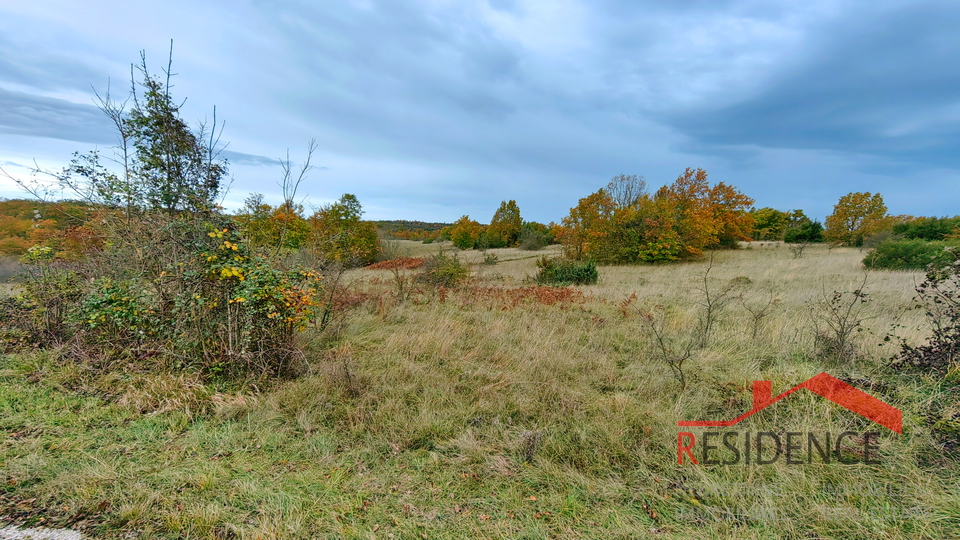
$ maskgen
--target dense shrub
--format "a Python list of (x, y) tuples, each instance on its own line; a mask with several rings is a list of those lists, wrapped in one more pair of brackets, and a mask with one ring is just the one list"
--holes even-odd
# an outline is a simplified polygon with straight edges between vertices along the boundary
[(676, 260), (682, 255), (682, 245), (678, 242), (672, 239), (667, 238), (662, 241), (649, 243), (640, 246), (638, 251), (637, 260), (651, 263), (668, 262)]
[(81, 276), (71, 265), (54, 259), (54, 252), (50, 247), (34, 246), (21, 259), (24, 269), (22, 275), (21, 292), (18, 299), (28, 320), (21, 323), (22, 327), (31, 328), (46, 335), (43, 339), (55, 341), (65, 337), (65, 320), (70, 309), (83, 293)]
[[(78, 153), (62, 173), (49, 173), (63, 190), (82, 199), (89, 214), (84, 233), (47, 238), (27, 251), (22, 260), (26, 269), (19, 299), (7, 305), (22, 321), (0, 321), (0, 339), (21, 343), (34, 332), (37, 346), (54, 345), (70, 337), (72, 358), (120, 359), (139, 370), (175, 367), (207, 374), (268, 376), (289, 373), (299, 355), (292, 338), (329, 307), (319, 273), (286, 263), (280, 255), (296, 217), (292, 204), (281, 207), (280, 232), (269, 239), (277, 250), (256, 250), (256, 245), (217, 204), (227, 163), (215, 157), (220, 149), (203, 126), (194, 131), (180, 118), (178, 106), (164, 85), (141, 64), (142, 82), (131, 80), (133, 109), (105, 98), (99, 107), (115, 125), (123, 152), (123, 171), (115, 174), (101, 164), (98, 152)], [(354, 197), (345, 195), (339, 203), (322, 208), (317, 219), (339, 227), (324, 243), (337, 253), (337, 263), (363, 258), (350, 238), (357, 231), (375, 247), (376, 232), (373, 226), (359, 227), (360, 206)], [(75, 262), (64, 262), (64, 253), (77, 255)]]
[(537, 283), (543, 285), (596, 284), (598, 280), (598, 275), (596, 264), (591, 260), (575, 260), (560, 258), (550, 258), (544, 256), (536, 262), (539, 270), (536, 276)]
[(874, 249), (883, 242), (903, 240), (903, 236), (895, 234), (892, 230), (888, 229), (876, 233), (869, 236), (864, 239), (860, 249), (865, 249), (870, 250)]
[(943, 242), (932, 242), (920, 240), (888, 240), (880, 242), (862, 261), (867, 268), (904, 270), (911, 269), (924, 269), (931, 265), (942, 266), (953, 260), (947, 244)]
[(26, 304), (21, 298), (13, 297), (0, 298), (0, 353), (4, 353), (9, 351), (42, 343), (46, 337), (33, 322), (34, 307)]
[(900, 352), (893, 360), (892, 367), (897, 370), (906, 370), (937, 374), (943, 377), (960, 362), (960, 255), (955, 251), (949, 251), (951, 262), (938, 268), (931, 268), (927, 273), (924, 281), (916, 287), (918, 305), (923, 309), (933, 329), (933, 333), (926, 343), (915, 347), (902, 343)]
[(423, 270), (418, 279), (422, 282), (437, 286), (450, 287), (456, 286), (469, 278), (470, 272), (469, 267), (464, 264), (455, 253), (451, 255), (442, 250), (428, 259), (423, 266)]
[(894, 225), (893, 232), (909, 239), (934, 240), (942, 240), (952, 234), (956, 234), (960, 229), (960, 216), (956, 216), (952, 218), (942, 217), (943, 218), (928, 217), (923, 217)]
[(812, 220), (807, 219), (799, 223), (794, 227), (787, 228), (784, 237), (784, 243), (818, 243), (824, 241), (823, 226), (819, 221)]
[(551, 238), (548, 232), (543, 232), (531, 227), (527, 227), (526, 223), (520, 233), (519, 242), (519, 249), (523, 250), (534, 251), (539, 250), (550, 244)]

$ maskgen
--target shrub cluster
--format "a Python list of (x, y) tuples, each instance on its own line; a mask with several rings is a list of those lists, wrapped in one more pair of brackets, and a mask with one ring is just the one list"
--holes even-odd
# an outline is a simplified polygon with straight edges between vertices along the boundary
[[(298, 230), (293, 204), (286, 203), (272, 213), (261, 223), (249, 216), (225, 216), (217, 203), (227, 168), (207, 130), (190, 128), (179, 116), (179, 107), (160, 78), (149, 75), (145, 63), (140, 66), (143, 81), (131, 81), (134, 95), (125, 103), (101, 100), (100, 108), (115, 125), (122, 149), (115, 155), (124, 168), (117, 174), (101, 164), (98, 152), (78, 153), (63, 172), (49, 172), (61, 188), (84, 202), (84, 234), (76, 237), (75, 261), (68, 263), (55, 235), (28, 249), (22, 260), (26, 269), (19, 296), (10, 307), (20, 319), (0, 321), (2, 337), (8, 344), (54, 345), (69, 340), (89, 358), (118, 359), (141, 369), (179, 368), (210, 374), (265, 376), (288, 373), (297, 354), (293, 342), (294, 333), (317, 319), (330, 303), (319, 272), (285, 263), (281, 252)], [(324, 226), (312, 228), (326, 233), (332, 261), (357, 260), (354, 242), (346, 242), (359, 227), (360, 206), (354, 197), (347, 196), (317, 214)], [(266, 250), (255, 241), (266, 234), (275, 250)]]
[[(754, 225), (753, 216), (747, 211), (754, 201), (734, 188), (721, 182), (711, 186), (703, 169), (687, 169), (674, 183), (664, 186), (652, 195), (646, 193), (645, 183), (632, 183), (631, 177), (617, 176), (608, 186), (582, 199), (559, 224), (550, 227), (555, 237), (563, 246), (567, 257), (578, 259), (592, 259), (601, 263), (660, 262), (702, 255), (705, 249), (731, 249), (739, 247), (739, 241), (748, 240)], [(624, 181), (633, 187), (625, 190)]]
[(598, 280), (598, 272), (594, 260), (573, 260), (562, 258), (550, 258), (544, 256), (536, 262), (539, 269), (535, 278), (537, 283), (543, 285), (568, 285), (572, 284), (583, 285), (596, 284)]
[(927, 241), (916, 239), (883, 240), (863, 258), (863, 263), (867, 268), (902, 270), (925, 269), (931, 266), (940, 267), (950, 263), (953, 259), (951, 250), (956, 248), (942, 241)]
[(523, 250), (534, 251), (542, 249), (544, 247), (553, 243), (554, 239), (547, 226), (534, 222), (525, 222), (522, 227), (519, 238), (519, 249)]
[(428, 259), (423, 266), (423, 270), (419, 277), (420, 281), (436, 286), (441, 286), (449, 288), (460, 284), (468, 279), (470, 275), (470, 270), (468, 266), (463, 263), (455, 253), (451, 255), (442, 250)]
[(943, 240), (952, 235), (956, 235), (960, 230), (960, 216), (956, 216), (951, 218), (922, 217), (894, 225), (893, 232), (909, 239), (932, 240)]
[(893, 369), (937, 374), (943, 376), (956, 368), (960, 362), (960, 254), (951, 250), (951, 262), (940, 267), (930, 267), (924, 281), (916, 287), (918, 305), (923, 309), (933, 328), (933, 333), (926, 343), (915, 347), (905, 343), (901, 344), (901, 350), (892, 363)]
[[(137, 218), (150, 220), (152, 230), (164, 240), (139, 235), (129, 244), (116, 240), (106, 252), (76, 264), (75, 271), (47, 258), (49, 248), (35, 247), (24, 257), (26, 272), (16, 306), (22, 312), (21, 321), (7, 321), (5, 339), (11, 344), (50, 344), (72, 339), (100, 357), (121, 357), (140, 362), (168, 365), (214, 374), (238, 374), (275, 375), (289, 372), (294, 354), (293, 335), (315, 319), (322, 309), (322, 276), (315, 271), (299, 268), (283, 268), (251, 250), (223, 216), (212, 215), (201, 221), (151, 214)], [(126, 232), (143, 232), (147, 227), (133, 227)]]

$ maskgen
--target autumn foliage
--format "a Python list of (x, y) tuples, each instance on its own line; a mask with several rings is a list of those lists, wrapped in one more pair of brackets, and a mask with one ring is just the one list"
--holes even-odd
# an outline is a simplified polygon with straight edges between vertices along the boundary
[(486, 235), (489, 247), (495, 248), (508, 247), (513, 247), (517, 245), (519, 240), (523, 223), (518, 205), (513, 199), (508, 202), (503, 200), (500, 206), (495, 213), (489, 225), (486, 230)]
[(617, 177), (609, 186), (582, 199), (553, 231), (568, 256), (574, 258), (589, 258), (608, 263), (669, 261), (702, 254), (705, 249), (736, 246), (738, 241), (749, 239), (753, 229), (753, 218), (748, 211), (753, 200), (725, 183), (710, 186), (705, 170), (688, 168), (674, 183), (660, 188), (653, 196), (643, 192), (626, 199), (615, 200), (609, 193), (622, 191), (616, 183), (626, 177)]
[(887, 208), (880, 193), (872, 194), (868, 192), (852, 192), (842, 197), (834, 207), (833, 213), (826, 218), (826, 226), (825, 235), (828, 241), (837, 244), (852, 246), (859, 246), (863, 244), (864, 238), (894, 225), (887, 215)]
[(103, 241), (93, 225), (97, 214), (85, 203), (74, 201), (49, 202), (24, 200), (0, 201), (0, 255), (24, 255), (31, 246), (42, 245), (53, 248), (58, 259), (77, 259), (89, 250), (99, 248)]
[(368, 264), (373, 261), (379, 250), (379, 242), (375, 225), (371, 222), (361, 220), (363, 210), (357, 198), (351, 194), (344, 194), (338, 201), (321, 207), (308, 218), (304, 217), (302, 205), (287, 201), (275, 207), (264, 203), (261, 195), (254, 194), (246, 200), (245, 207), (233, 217), (240, 232), (248, 243), (262, 253), (307, 249), (322, 261), (353, 266)]
[(478, 242), (485, 231), (484, 227), (477, 222), (464, 215), (453, 224), (449, 232), (451, 242), (459, 249), (472, 249)]

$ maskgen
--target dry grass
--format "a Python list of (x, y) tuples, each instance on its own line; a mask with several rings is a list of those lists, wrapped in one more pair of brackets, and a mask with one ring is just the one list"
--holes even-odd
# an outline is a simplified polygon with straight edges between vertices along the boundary
[[(131, 381), (111, 400), (79, 396), (56, 387), (57, 367), (24, 357), (10, 359), (0, 381), (1, 426), (8, 434), (0, 455), (10, 504), (32, 499), (24, 519), (44, 513), (66, 523), (81, 511), (95, 534), (117, 538), (137, 533), (146, 538), (635, 538), (947, 538), (960, 527), (956, 458), (938, 454), (923, 415), (930, 403), (948, 397), (921, 379), (889, 375), (883, 369), (890, 352), (877, 346), (894, 321), (904, 326), (909, 341), (924, 339), (922, 312), (908, 310), (918, 273), (870, 272), (861, 315), (866, 329), (853, 338), (860, 354), (841, 364), (818, 355), (813, 336), (823, 295), (852, 290), (862, 278), (859, 251), (810, 247), (801, 260), (773, 245), (716, 254), (705, 286), (715, 291), (734, 281), (737, 296), (718, 314), (710, 343), (691, 354), (684, 389), (657, 355), (643, 312), (654, 313), (672, 344), (695, 338), (702, 311), (705, 261), (659, 266), (601, 267), (598, 285), (573, 288), (532, 287), (525, 283), (541, 253), (494, 249), (501, 263), (488, 267), (479, 251), (460, 254), (475, 265), (473, 282), (452, 292), (420, 291), (408, 302), (390, 296), (390, 270), (354, 271), (349, 275), (356, 306), (336, 332), (307, 332), (300, 339), (309, 360), (309, 374), (256, 393), (211, 387), (200, 392), (188, 376)], [(676, 466), (677, 420), (734, 417), (750, 408), (750, 380), (771, 380), (777, 393), (823, 370), (854, 381), (905, 411), (904, 436), (882, 435), (882, 465)], [(865, 423), (826, 401), (804, 394), (750, 419), (743, 431), (864, 431)], [(901, 493), (837, 493), (828, 486), (909, 486)], [(427, 256), (439, 246), (411, 243), (410, 256)]]

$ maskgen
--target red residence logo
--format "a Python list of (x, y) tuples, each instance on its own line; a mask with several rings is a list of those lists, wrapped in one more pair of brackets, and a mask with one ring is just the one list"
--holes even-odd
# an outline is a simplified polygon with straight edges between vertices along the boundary
[[(753, 381), (753, 406), (751, 410), (731, 420), (697, 421), (678, 421), (678, 427), (731, 427), (801, 389), (806, 389), (817, 394), (898, 434), (902, 433), (902, 411), (826, 373), (821, 373), (775, 397), (773, 397), (771, 381)], [(878, 449), (875, 443), (880, 433), (870, 432), (860, 436), (853, 432), (844, 432), (834, 439), (835, 444), (831, 444), (831, 436), (827, 432), (825, 442), (813, 433), (807, 433), (807, 463), (811, 462), (814, 448), (828, 463), (832, 452), (836, 454), (838, 461), (845, 462), (841, 455), (841, 441), (846, 438), (864, 445), (863, 454), (867, 455), (865, 462), (876, 463), (869, 460), (869, 453)], [(741, 453), (734, 443), (739, 437), (739, 432), (704, 432), (703, 437), (703, 457), (706, 464), (730, 464), (739, 462)], [(772, 432), (759, 432), (754, 439), (756, 450), (756, 463), (765, 464), (774, 462), (783, 451), (782, 437)], [(692, 449), (696, 443), (696, 435), (681, 431), (678, 435), (678, 463), (682, 465), (684, 452), (694, 464), (700, 463), (693, 455)], [(709, 438), (722, 436), (724, 447), (735, 453), (736, 461), (709, 460), (708, 451), (720, 448), (709, 444)], [(799, 464), (791, 455), (792, 450), (795, 456), (802, 451), (802, 433), (791, 432), (786, 434), (786, 454), (788, 463)], [(776, 443), (776, 454), (772, 461), (763, 458), (763, 436)], [(746, 463), (750, 462), (754, 451), (750, 444), (750, 433), (746, 432)]]

